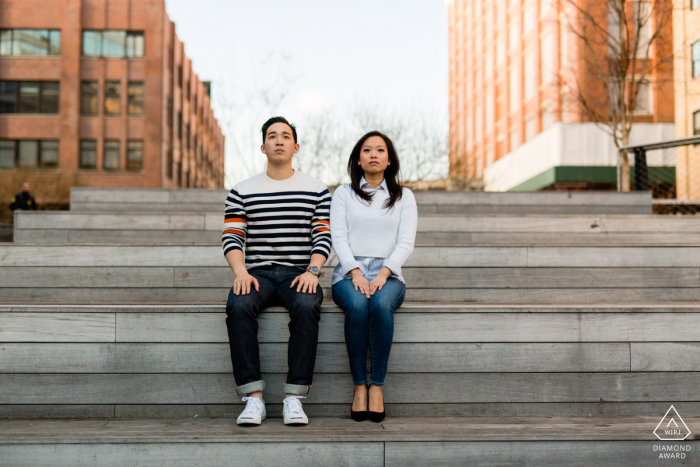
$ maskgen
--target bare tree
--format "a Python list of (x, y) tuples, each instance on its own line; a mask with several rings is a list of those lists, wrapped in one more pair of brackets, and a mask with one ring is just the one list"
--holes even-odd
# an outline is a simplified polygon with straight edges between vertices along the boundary
[[(672, 19), (673, 0), (607, 0), (603, 3), (579, 0), (562, 0), (562, 7), (568, 23), (568, 29), (576, 39), (581, 50), (582, 68), (565, 73), (562, 78), (569, 89), (569, 96), (576, 101), (583, 117), (595, 123), (609, 134), (618, 148), (629, 144), (629, 138), (635, 119), (641, 90), (649, 90), (652, 85), (661, 86), (660, 80), (650, 81), (650, 75), (664, 65), (670, 65), (673, 52), (665, 53), (670, 47), (661, 47), (670, 40), (670, 26)], [(621, 184), (623, 191), (630, 191), (630, 161), (627, 152), (621, 154)]]

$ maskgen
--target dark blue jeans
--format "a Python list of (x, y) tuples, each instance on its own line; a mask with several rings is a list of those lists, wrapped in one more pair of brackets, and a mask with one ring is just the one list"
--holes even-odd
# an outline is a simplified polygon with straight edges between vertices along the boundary
[(288, 310), (290, 318), (289, 326), (290, 336), (288, 344), (288, 373), (284, 389), (286, 394), (305, 394), (309, 392), (312, 381), (316, 357), (321, 304), (323, 300), (323, 293), (319, 284), (315, 293), (303, 293), (289, 287), (294, 278), (304, 273), (304, 269), (284, 266), (267, 266), (252, 269), (248, 272), (259, 282), (259, 292), (252, 286), (249, 295), (236, 295), (230, 290), (226, 307), (228, 332), (234, 375), (238, 394), (247, 394), (265, 389), (260, 366), (257, 316), (264, 309), (271, 306), (283, 306)]
[(355, 290), (351, 279), (343, 279), (332, 286), (332, 294), (333, 300), (345, 313), (345, 323), (344, 328), (346, 345), (354, 384), (358, 385), (367, 383), (367, 352), (369, 347), (371, 354), (371, 385), (383, 386), (393, 340), (394, 322), (394, 311), (401, 306), (405, 297), (405, 284), (397, 279), (389, 278), (381, 290), (377, 290), (369, 299), (359, 291)]

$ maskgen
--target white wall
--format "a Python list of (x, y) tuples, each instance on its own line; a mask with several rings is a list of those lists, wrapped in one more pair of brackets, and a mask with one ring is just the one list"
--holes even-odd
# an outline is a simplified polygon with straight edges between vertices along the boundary
[[(617, 151), (612, 138), (594, 123), (556, 123), (549, 128), (494, 163), (484, 171), (484, 180), (487, 191), (506, 191), (553, 167), (560, 166), (617, 166)], [(630, 144), (639, 144), (675, 139), (675, 124), (636, 123), (633, 127), (630, 137)], [(676, 155), (674, 149), (647, 152), (647, 163), (651, 166), (675, 166)]]

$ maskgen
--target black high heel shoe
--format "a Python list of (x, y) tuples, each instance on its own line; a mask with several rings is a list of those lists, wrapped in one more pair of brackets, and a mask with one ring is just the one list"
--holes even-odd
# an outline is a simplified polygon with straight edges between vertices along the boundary
[[(368, 410), (360, 411), (356, 411), (352, 410), (352, 402), (351, 404), (351, 416), (353, 420), (357, 422), (361, 422), (367, 420), (369, 414)], [(354, 401), (354, 397), (353, 395), (353, 399)]]
[[(375, 423), (380, 423), (385, 417), (385, 409), (381, 412), (377, 412), (371, 411), (368, 410), (368, 419)], [(369, 403), (369, 390), (368, 392), (368, 405)]]

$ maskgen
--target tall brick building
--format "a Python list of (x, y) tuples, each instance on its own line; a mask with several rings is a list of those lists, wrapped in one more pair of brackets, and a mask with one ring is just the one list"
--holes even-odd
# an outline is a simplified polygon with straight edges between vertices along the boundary
[[(460, 178), (467, 176), (483, 177), (487, 190), (533, 190), (556, 188), (615, 186), (617, 152), (611, 137), (586, 118), (571, 90), (572, 83), (580, 84), (583, 93), (602, 92), (602, 85), (586, 68), (585, 47), (571, 31), (570, 21), (577, 22), (575, 15), (565, 15), (560, 0), (447, 0), (449, 39), (450, 176)], [(654, 69), (640, 91), (631, 138), (632, 143), (670, 139), (674, 137), (673, 65), (669, 61)], [(673, 26), (669, 20), (652, 49), (652, 54), (671, 57)], [(649, 165), (667, 166), (665, 173), (674, 174), (675, 150), (649, 152)], [(579, 0), (579, 6), (593, 13), (601, 24), (606, 24), (605, 0)], [(651, 29), (658, 20), (656, 12), (648, 25)]]
[(27, 170), (41, 172), (46, 177), (72, 177), (78, 185), (100, 187), (222, 187), (224, 178), (224, 137), (211, 109), (209, 84), (198, 79), (167, 15), (164, 0), (0, 0), (0, 184), (12, 179), (13, 172)]

